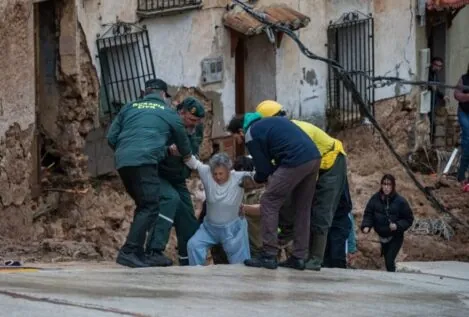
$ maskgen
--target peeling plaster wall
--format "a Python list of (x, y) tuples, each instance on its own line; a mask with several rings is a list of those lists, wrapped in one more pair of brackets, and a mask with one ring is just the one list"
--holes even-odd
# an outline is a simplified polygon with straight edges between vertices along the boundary
[(0, 61), (0, 69), (2, 73), (0, 77), (0, 209), (10, 206), (18, 206), (24, 203), (30, 192), (29, 182), (32, 170), (31, 157), (31, 152), (35, 120), (35, 61), (34, 54), (33, 7), (30, 0), (5, 0), (0, 2)]
[[(375, 34), (375, 75), (382, 75), (397, 76), (406, 79), (413, 79), (417, 73), (416, 68), (416, 24), (418, 23), (415, 14), (415, 0), (374, 0)], [(411, 90), (411, 86), (396, 87), (398, 86), (389, 86), (384, 88), (376, 89), (376, 100), (380, 100), (399, 95), (408, 94)]]
[[(379, 75), (398, 76), (405, 79), (413, 79), (414, 74), (416, 74), (416, 23), (414, 0), (332, 0), (327, 2), (327, 21), (336, 21), (342, 14), (356, 10), (366, 14), (373, 14), (374, 20), (375, 75)], [(395, 85), (375, 90), (375, 101), (409, 93), (411, 87), (407, 86), (401, 87), (396, 87)]]
[(0, 77), (0, 137), (3, 138), (6, 132), (15, 122), (19, 124), (21, 130), (26, 130), (35, 120), (35, 74), (34, 55), (33, 8), (30, 1), (26, 0), (5, 0), (0, 2), (0, 48), (0, 67), (2, 74)]
[[(234, 113), (235, 106), (234, 81), (234, 59), (230, 59), (230, 33), (222, 26), (222, 19), (227, 1), (223, 0), (204, 1), (204, 10), (197, 10), (185, 12), (177, 15), (152, 17), (143, 19), (139, 24), (147, 27), (149, 35), (155, 68), (156, 76), (163, 78), (168, 83), (171, 92), (175, 93), (176, 88), (183, 86), (188, 87), (197, 87), (212, 98), (214, 117), (218, 119), (213, 122), (213, 136), (223, 135), (224, 122), (228, 121)], [(122, 0), (117, 7), (114, 0), (82, 0), (82, 5), (78, 5), (78, 18), (85, 32), (94, 63), (100, 73), (99, 63), (96, 44), (97, 34), (102, 34), (109, 28), (109, 24), (115, 23), (117, 19), (131, 23), (137, 22), (138, 18), (136, 14), (137, 0)], [(201, 86), (201, 61), (205, 58), (216, 57), (223, 56), (224, 60), (224, 77), (222, 83)]]
[[(150, 18), (144, 21), (147, 26), (149, 32), (156, 74), (167, 82), (171, 87), (199, 87), (204, 93), (215, 93), (218, 97), (213, 100), (213, 107), (215, 116), (213, 132), (214, 136), (221, 135), (224, 124), (233, 116), (235, 109), (234, 60), (230, 54), (230, 33), (222, 26), (222, 17), (225, 11), (221, 7), (198, 11), (193, 11), (174, 16)], [(223, 82), (201, 86), (201, 62), (204, 58), (223, 56)]]
[[(148, 28), (155, 67), (157, 76), (164, 78), (168, 83), (173, 91), (180, 86), (197, 87), (213, 98), (214, 119), (212, 132), (214, 137), (223, 135), (223, 127), (235, 112), (235, 59), (230, 56), (230, 32), (221, 24), (227, 0), (205, 0), (204, 9), (186, 12), (177, 15), (146, 18), (139, 22)], [(327, 27), (330, 20), (335, 21), (344, 13), (357, 10), (366, 14), (371, 13), (375, 16), (375, 74), (399, 75), (404, 78), (410, 78), (416, 70), (415, 23), (413, 0), (327, 0), (317, 1), (295, 0), (259, 0), (256, 4), (262, 6), (277, 3), (283, 3), (311, 17), (311, 22), (306, 28), (296, 31), (305, 45), (319, 55), (327, 56)], [(285, 36), (280, 47), (276, 52), (276, 66), (275, 83), (277, 100), (285, 106), (294, 116), (309, 117), (319, 125), (323, 125), (325, 109), (327, 102), (327, 85), (328, 69), (324, 63), (310, 60), (303, 55), (293, 41)], [(137, 22), (136, 10), (137, 0), (124, 0), (121, 5), (115, 6), (113, 0), (82, 0), (78, 10), (78, 17), (87, 36), (87, 41), (93, 56), (95, 65), (100, 63), (96, 58), (96, 34), (104, 32), (107, 28), (101, 24), (115, 22), (117, 18), (127, 22)], [(201, 86), (201, 61), (205, 58), (223, 56), (224, 64), (224, 74), (222, 83)], [(392, 86), (376, 90), (376, 100), (408, 93), (411, 88)]]
[[(323, 63), (306, 58), (301, 52), (295, 42), (286, 36), (284, 36), (281, 46), (277, 51), (277, 100), (286, 107), (294, 117), (308, 118), (312, 121), (319, 125), (324, 125), (324, 118), (325, 107), (327, 100), (327, 66)], [(297, 31), (299, 38), (309, 49), (322, 56), (326, 56), (326, 40), (325, 5), (326, 1), (312, 1), (293, 0), (284, 2), (294, 9), (310, 17), (311, 21), (307, 27)]]

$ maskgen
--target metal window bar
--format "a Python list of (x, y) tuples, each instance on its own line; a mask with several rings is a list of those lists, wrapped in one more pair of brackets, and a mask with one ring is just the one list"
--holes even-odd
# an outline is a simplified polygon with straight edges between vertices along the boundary
[(188, 6), (201, 5), (203, 0), (139, 0), (138, 5), (138, 11), (158, 11), (168, 9), (178, 8), (182, 8)]
[[(328, 41), (328, 57), (337, 61), (347, 70), (361, 71), (366, 73), (371, 76), (374, 76), (374, 43), (373, 30), (374, 25), (372, 16), (362, 16), (354, 12), (343, 16), (339, 22), (330, 24), (327, 31)], [(329, 67), (328, 74), (329, 78), (328, 83), (328, 114), (335, 116), (343, 128), (348, 128), (353, 126), (364, 118), (358, 105), (353, 103), (351, 93), (347, 91), (333, 69)], [(352, 79), (356, 85), (358, 90), (374, 116), (374, 108), (375, 94), (372, 81), (364, 77), (357, 74), (352, 74)]]
[(123, 105), (139, 98), (144, 87), (145, 81), (155, 77), (155, 71), (150, 48), (148, 32), (144, 30), (138, 32), (122, 34), (104, 38), (97, 39), (98, 56), (100, 61), (102, 83), (104, 94), (104, 103), (101, 110), (104, 115), (108, 115), (111, 121)]

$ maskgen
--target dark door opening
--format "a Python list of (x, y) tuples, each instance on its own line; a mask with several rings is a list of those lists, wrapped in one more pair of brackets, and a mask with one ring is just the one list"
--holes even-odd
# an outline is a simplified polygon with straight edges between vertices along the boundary
[[(253, 37), (243, 37), (239, 34), (235, 54), (235, 70), (236, 114), (242, 114), (255, 111), (256, 106), (263, 100), (276, 100), (276, 53), (275, 46), (271, 44), (265, 34), (261, 34)], [(236, 144), (236, 156), (243, 155), (246, 153), (244, 144)]]
[(47, 149), (46, 141), (51, 140), (59, 134), (56, 122), (58, 114), (60, 97), (58, 83), (56, 76), (58, 57), (58, 50), (59, 44), (57, 36), (56, 17), (56, 9), (54, 1), (43, 1), (34, 5), (35, 60), (36, 93), (35, 104), (36, 128), (32, 145), (32, 152), (34, 165), (31, 177), (31, 188), (33, 197), (39, 196), (41, 189), (41, 177), (49, 170), (59, 168), (60, 158), (52, 156)]

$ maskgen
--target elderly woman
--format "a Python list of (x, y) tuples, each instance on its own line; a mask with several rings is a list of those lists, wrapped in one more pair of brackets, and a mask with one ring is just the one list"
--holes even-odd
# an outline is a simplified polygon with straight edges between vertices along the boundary
[(240, 185), (246, 177), (250, 178), (252, 172), (238, 172), (232, 170), (232, 162), (226, 153), (217, 153), (209, 161), (209, 165), (205, 165), (193, 157), (186, 163), (189, 168), (197, 170), (205, 189), (207, 205), (207, 212), (203, 222), (197, 231), (188, 243), (189, 265), (203, 265), (206, 261), (207, 250), (211, 247), (218, 244), (222, 244), (223, 248), (227, 255), (230, 264), (242, 263), (250, 257), (249, 239), (247, 229), (247, 221), (239, 216), (239, 211), (244, 195), (244, 189)]

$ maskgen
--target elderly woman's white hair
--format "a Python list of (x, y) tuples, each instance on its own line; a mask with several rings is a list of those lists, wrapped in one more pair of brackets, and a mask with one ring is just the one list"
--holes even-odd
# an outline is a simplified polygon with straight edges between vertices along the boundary
[(218, 167), (224, 167), (228, 169), (230, 171), (232, 168), (233, 164), (231, 159), (230, 158), (227, 154), (222, 152), (223, 153), (218, 153), (212, 156), (209, 161), (208, 164), (210, 167), (211, 171)]

